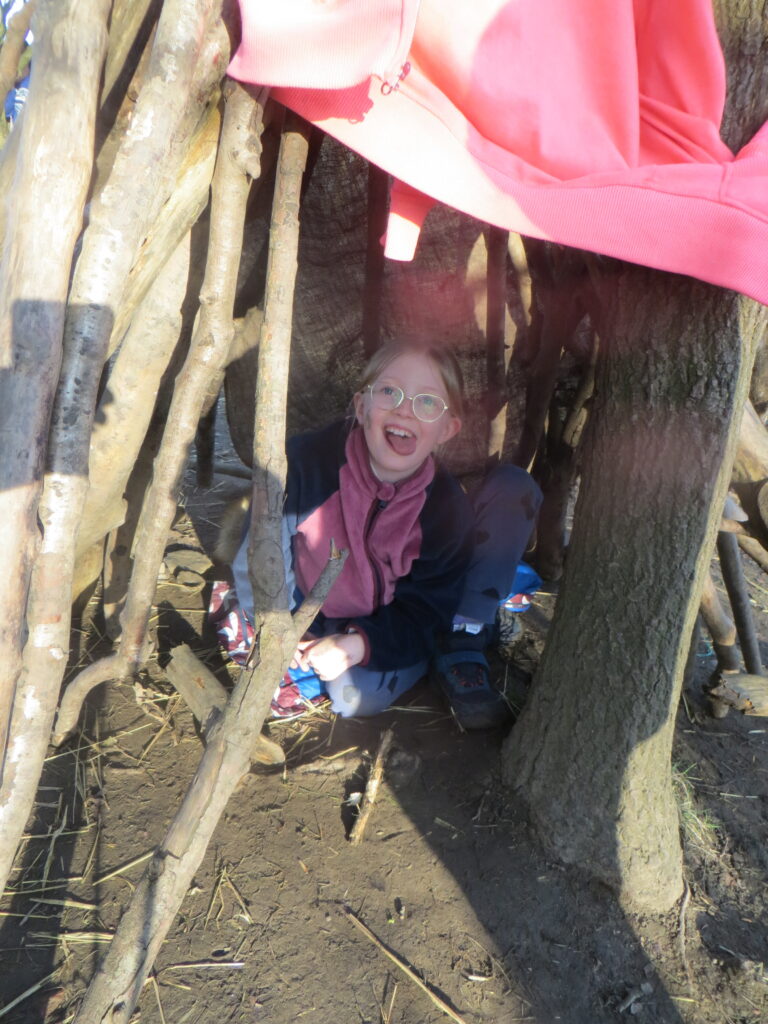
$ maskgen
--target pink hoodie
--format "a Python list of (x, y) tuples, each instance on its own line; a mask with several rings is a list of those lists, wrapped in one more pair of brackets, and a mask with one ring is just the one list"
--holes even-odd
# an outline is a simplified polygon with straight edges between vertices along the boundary
[(725, 67), (708, 0), (423, 0), (242, 0), (243, 39), (230, 67), (232, 77), (275, 86), (274, 97), (395, 176), (386, 251), (391, 258), (411, 259), (425, 214), (435, 199), (500, 227), (711, 281), (768, 303), (768, 124), (735, 157), (718, 137), (725, 93)]

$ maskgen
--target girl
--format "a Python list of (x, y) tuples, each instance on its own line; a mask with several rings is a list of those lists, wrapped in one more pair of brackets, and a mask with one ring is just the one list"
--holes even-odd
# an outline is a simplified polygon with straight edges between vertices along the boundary
[[(462, 376), (454, 356), (444, 349), (392, 343), (377, 351), (366, 368), (361, 389), (354, 396), (354, 418), (289, 440), (284, 526), (288, 583), (297, 605), (315, 582), (327, 560), (331, 541), (348, 552), (346, 563), (308, 634), (298, 645), (291, 668), (273, 699), (273, 714), (285, 718), (305, 710), (307, 701), (329, 697), (334, 711), (346, 717), (381, 712), (425, 675), (438, 644), (437, 675), (460, 723), (467, 729), (498, 725), (507, 718), (507, 704), (490, 683), (483, 651), (499, 605), (508, 595), (541, 498), (528, 473), (511, 466), (498, 467), (487, 477), (472, 503), (453, 477), (435, 462), (434, 452), (461, 430)], [(233, 563), (234, 585), (247, 623), (253, 613), (253, 597), (248, 577), (246, 536)], [(233, 620), (226, 604), (218, 612), (231, 643)]]

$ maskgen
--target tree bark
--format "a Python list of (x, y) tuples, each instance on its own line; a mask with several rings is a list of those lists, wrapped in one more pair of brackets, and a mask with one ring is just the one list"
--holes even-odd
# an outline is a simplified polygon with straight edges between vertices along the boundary
[(101, 105), (110, 102), (113, 89), (125, 75), (126, 67), (137, 40), (141, 40), (146, 21), (156, 19), (162, 4), (162, 0), (115, 0), (112, 9), (109, 44), (104, 67), (104, 78), (101, 95)]
[(126, 279), (120, 305), (115, 316), (108, 349), (110, 355), (119, 347), (136, 311), (141, 305), (168, 257), (189, 231), (196, 225), (207, 205), (221, 124), (219, 110), (215, 106), (207, 110), (199, 126), (192, 132), (190, 141), (179, 166), (167, 200), (151, 223)]
[[(726, 493), (757, 342), (766, 329), (768, 310), (743, 297), (689, 280), (634, 267), (609, 265), (614, 282), (599, 274), (600, 299), (604, 300), (597, 391), (568, 560), (554, 619), (530, 701), (504, 748), (504, 777), (525, 799), (539, 833), (550, 850), (567, 862), (578, 862), (617, 889), (627, 904), (666, 911), (682, 891), (681, 854), (670, 769), (673, 724), (692, 629)], [(767, 116), (766, 61), (754, 75), (753, 53), (766, 47), (765, 0), (718, 0), (716, 4), (731, 77), (726, 123), (729, 144), (744, 143)]]
[(523, 795), (546, 846), (567, 863), (580, 863), (617, 890), (626, 903), (666, 911), (682, 892), (681, 855), (670, 765), (674, 718), (692, 629), (728, 483), (743, 400), (749, 386), (753, 340), (766, 311), (745, 299), (699, 283), (624, 265), (607, 292), (598, 378), (598, 397), (591, 424), (568, 559), (557, 608), (531, 698), (504, 749), (504, 778)]
[[(9, 803), (9, 788), (30, 753), (21, 735), (8, 755), (6, 747), (10, 715), (21, 665), (21, 648), (31, 571), (40, 543), (37, 515), (53, 398), (60, 368), (65, 307), (73, 249), (80, 228), (92, 163), (97, 90), (106, 44), (107, 0), (82, 3), (49, 1), (41, 4), (35, 19), (36, 59), (21, 134), (11, 187), (15, 201), (8, 204), (0, 278), (0, 407), (3, 411), (3, 442), (0, 448), (0, 516), (4, 525), (0, 570), (5, 590), (4, 609), (0, 631), (0, 779), (0, 883), (4, 881), (26, 818)], [(25, 722), (35, 719), (41, 700), (32, 687), (19, 709)], [(55, 657), (63, 663), (69, 639), (56, 636)]]

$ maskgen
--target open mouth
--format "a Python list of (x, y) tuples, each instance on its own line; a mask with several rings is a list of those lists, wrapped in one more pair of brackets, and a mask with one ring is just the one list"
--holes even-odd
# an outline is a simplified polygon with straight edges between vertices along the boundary
[(417, 437), (412, 432), (405, 428), (392, 426), (388, 426), (384, 428), (384, 436), (389, 447), (397, 454), (403, 456), (411, 455), (415, 451), (418, 441)]

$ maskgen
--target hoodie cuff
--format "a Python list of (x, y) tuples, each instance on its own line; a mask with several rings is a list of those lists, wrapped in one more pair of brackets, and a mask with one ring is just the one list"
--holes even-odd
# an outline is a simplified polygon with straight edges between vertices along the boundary
[(364, 666), (369, 662), (371, 653), (369, 640), (365, 632), (357, 626), (349, 626), (345, 631), (346, 635), (353, 634), (358, 635), (362, 640), (364, 644), (364, 652), (363, 659), (358, 664)]
[(414, 257), (421, 228), (428, 212), (435, 204), (435, 200), (401, 181), (395, 180), (392, 185), (390, 195), (390, 208), (387, 231), (384, 237), (385, 257), (400, 261), (411, 261)]

